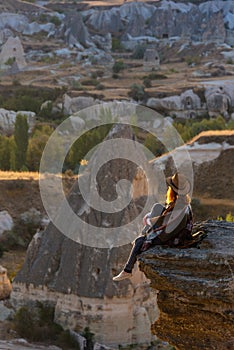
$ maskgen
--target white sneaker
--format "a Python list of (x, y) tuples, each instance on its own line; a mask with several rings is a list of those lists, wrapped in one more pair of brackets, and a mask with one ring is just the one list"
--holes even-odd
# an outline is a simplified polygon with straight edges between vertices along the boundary
[(130, 278), (132, 277), (132, 273), (129, 273), (123, 270), (119, 273), (120, 274), (114, 277), (113, 278), (114, 281), (119, 281)]

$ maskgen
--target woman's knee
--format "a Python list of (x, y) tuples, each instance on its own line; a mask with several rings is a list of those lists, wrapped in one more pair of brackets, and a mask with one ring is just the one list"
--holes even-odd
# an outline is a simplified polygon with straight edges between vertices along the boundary
[(163, 205), (159, 203), (155, 203), (152, 208), (150, 214), (151, 218), (152, 217), (160, 216), (162, 213), (164, 209), (164, 206)]

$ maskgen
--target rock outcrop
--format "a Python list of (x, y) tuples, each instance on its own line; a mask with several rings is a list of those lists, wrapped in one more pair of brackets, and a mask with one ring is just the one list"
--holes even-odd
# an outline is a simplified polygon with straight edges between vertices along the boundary
[(29, 130), (30, 132), (35, 124), (36, 120), (35, 116), (36, 116), (35, 112), (27, 111), (18, 111), (16, 112), (11, 110), (7, 110), (3, 108), (0, 108), (0, 131), (1, 131), (6, 134), (10, 134), (14, 132), (14, 127), (17, 115), (23, 115), (27, 117), (27, 121), (29, 125)]
[(162, 339), (167, 341), (181, 350), (213, 349), (222, 350), (232, 349), (234, 345), (234, 320), (233, 316), (234, 304), (234, 239), (234, 223), (209, 221), (199, 226), (207, 232), (207, 236), (200, 245), (199, 249), (195, 248), (183, 249), (155, 247), (147, 251), (140, 256), (140, 268), (151, 281), (151, 286), (159, 291), (158, 298), (158, 304), (160, 311), (159, 319), (152, 326), (152, 332)]
[[(185, 153), (188, 152), (193, 165), (194, 181), (194, 192), (201, 197), (206, 196), (212, 198), (223, 199), (221, 198), (233, 199), (234, 193), (234, 178), (232, 170), (234, 163), (234, 131), (214, 131), (202, 132), (189, 143), (177, 148), (172, 152), (157, 158), (153, 161), (153, 165), (156, 170), (159, 166), (167, 172), (169, 168), (171, 173), (173, 168), (175, 171), (174, 159), (182, 168), (186, 169), (186, 164), (183, 165)], [(220, 209), (220, 215), (226, 215), (223, 211), (221, 206)]]
[(9, 211), (3, 210), (5, 211), (0, 211), (0, 238), (4, 231), (10, 231), (13, 227), (13, 220), (11, 216), (8, 212)]
[(205, 4), (197, 5), (189, 3), (181, 3), (170, 1), (162, 1), (150, 4), (133, 2), (125, 4), (119, 7), (113, 7), (109, 9), (100, 10), (94, 9), (90, 11), (86, 21), (87, 26), (100, 33), (121, 33), (125, 42), (128, 34), (134, 37), (145, 36), (155, 36), (160, 39), (165, 39), (178, 36), (184, 38), (196, 41), (205, 41), (210, 40), (223, 43), (226, 39), (226, 30), (233, 30), (233, 21), (232, 17), (233, 7), (233, 3), (221, 1), (214, 5), (209, 1)]
[(0, 265), (0, 300), (3, 300), (9, 297), (11, 292), (12, 288), (10, 281), (7, 275), (7, 269), (5, 268)]
[(234, 85), (232, 80), (227, 80), (221, 81), (217, 80), (212, 82), (202, 82), (200, 88), (186, 90), (179, 95), (175, 95), (162, 98), (158, 98), (152, 97), (148, 99), (147, 106), (156, 110), (157, 111), (167, 115), (175, 116), (179, 118), (192, 119), (199, 115), (201, 116), (207, 113), (211, 117), (216, 117), (220, 115), (227, 119), (231, 118), (234, 108), (234, 99), (233, 97)]
[[(22, 268), (14, 279), (11, 300), (14, 305), (31, 305), (37, 300), (51, 303), (55, 308), (55, 320), (67, 329), (82, 329), (87, 325), (94, 334), (97, 341), (104, 344), (149, 343), (153, 337), (150, 332), (150, 324), (157, 315), (156, 293), (150, 290), (144, 275), (138, 271), (132, 280), (117, 284), (112, 281), (112, 276), (120, 270), (130, 251), (130, 244), (116, 245), (112, 248), (99, 248), (90, 241), (95, 239), (100, 246), (103, 238), (99, 231), (104, 227), (116, 228), (116, 241), (118, 241), (118, 236), (121, 226), (134, 220), (144, 206), (144, 199), (140, 198), (139, 188), (137, 193), (139, 199), (131, 200), (127, 207), (114, 213), (108, 213), (96, 210), (85, 202), (77, 181), (69, 194), (68, 201), (73, 211), (82, 220), (92, 225), (93, 235), (85, 245), (75, 242), (60, 232), (58, 228), (51, 222), (45, 231), (37, 233), (30, 244), (25, 262)], [(135, 178), (141, 177), (135, 164), (124, 159), (118, 159), (118, 161), (109, 161), (99, 170), (96, 180), (100, 196), (110, 203), (116, 196), (116, 184), (121, 180), (126, 179), (133, 183)], [(130, 128), (122, 125), (116, 125), (109, 134), (110, 139), (132, 139), (133, 135)], [(77, 225), (76, 233), (85, 240), (89, 233)], [(94, 169), (100, 164), (103, 150), (94, 156)], [(89, 196), (93, 195), (94, 189), (91, 181), (88, 191)], [(68, 220), (67, 229), (74, 225), (65, 216), (64, 221)], [(106, 240), (110, 240), (110, 246), (116, 243), (109, 235)], [(116, 150), (114, 145), (107, 147), (115, 154)], [(129, 149), (131, 156), (134, 152), (133, 142)], [(125, 238), (129, 229), (126, 228), (124, 234)], [(89, 176), (89, 173), (84, 173), (83, 177)], [(135, 186), (139, 185), (136, 179)], [(121, 186), (117, 189), (121, 192)]]

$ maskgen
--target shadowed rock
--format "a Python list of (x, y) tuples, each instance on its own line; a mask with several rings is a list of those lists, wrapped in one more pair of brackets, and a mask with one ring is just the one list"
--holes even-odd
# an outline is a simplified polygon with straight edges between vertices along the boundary
[[(103, 238), (100, 234), (100, 229), (104, 227), (116, 228), (115, 236), (111, 238), (113, 248), (99, 248), (90, 242), (91, 246), (83, 245), (70, 239), (60, 232), (56, 226), (51, 222), (45, 231), (37, 233), (34, 237), (28, 249), (25, 263), (14, 280), (11, 299), (14, 305), (29, 305), (38, 300), (52, 303), (55, 307), (55, 319), (66, 328), (73, 329), (77, 328), (82, 329), (88, 325), (95, 334), (98, 342), (119, 344), (120, 340), (124, 343), (151, 341), (152, 337), (150, 331), (151, 315), (156, 316), (157, 305), (156, 307), (155, 293), (150, 291), (148, 284), (145, 284), (144, 275), (139, 273), (134, 279), (118, 284), (112, 281), (112, 276), (120, 271), (130, 251), (130, 244), (118, 245), (118, 228), (130, 222), (142, 211), (145, 201), (144, 192), (140, 198), (140, 188), (137, 188), (138, 198), (132, 198), (129, 204), (125, 208), (114, 213), (103, 212), (90, 207), (85, 201), (80, 190), (78, 182), (76, 182), (68, 197), (68, 201), (74, 213), (82, 220), (90, 224), (94, 233), (93, 240), (100, 244)], [(117, 196), (116, 188), (121, 179), (127, 180), (139, 187), (140, 182), (133, 179), (140, 177), (137, 165), (125, 159), (114, 159), (105, 163), (97, 173), (96, 184), (100, 197), (111, 203)], [(134, 153), (135, 145), (131, 128), (124, 125), (115, 125), (106, 140), (111, 139), (131, 140), (129, 147), (130, 154)], [(87, 189), (91, 198), (95, 190), (91, 177), (94, 170), (100, 164), (104, 150), (102, 149), (94, 155), (92, 164), (82, 176), (87, 179)], [(85, 240), (89, 232), (77, 226), (74, 233)], [(116, 152), (115, 145), (110, 145), (107, 150), (114, 156)], [(63, 220), (68, 220), (66, 224), (69, 230), (73, 223), (63, 216)], [(126, 324), (131, 331), (126, 332)], [(117, 195), (121, 195), (121, 186)], [(139, 158), (144, 156), (139, 154)]]

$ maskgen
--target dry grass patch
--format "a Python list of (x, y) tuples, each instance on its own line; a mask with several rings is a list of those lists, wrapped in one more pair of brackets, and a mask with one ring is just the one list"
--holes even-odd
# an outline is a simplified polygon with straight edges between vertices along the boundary
[(0, 169), (0, 181), (3, 180), (32, 180), (37, 181), (39, 178), (39, 173), (37, 172), (21, 172), (5, 171), (1, 171)]

